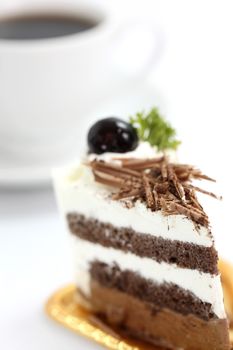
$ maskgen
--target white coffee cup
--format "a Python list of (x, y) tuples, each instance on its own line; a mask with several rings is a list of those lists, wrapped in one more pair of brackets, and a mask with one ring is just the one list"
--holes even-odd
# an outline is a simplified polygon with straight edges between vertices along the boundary
[[(89, 112), (113, 87), (122, 85), (128, 79), (139, 75), (145, 72), (158, 55), (159, 36), (156, 28), (144, 23), (121, 23), (104, 1), (84, 1), (55, 2), (50, 0), (45, 2), (10, 2), (12, 6), (0, 7), (1, 18), (22, 14), (65, 13), (97, 21), (98, 25), (91, 29), (83, 32), (64, 37), (36, 40), (0, 40), (0, 167), (4, 168), (4, 164), (15, 166), (56, 163), (59, 158), (71, 149), (72, 145), (79, 137), (86, 116)], [(137, 43), (132, 45), (132, 25), (140, 34)], [(153, 35), (154, 40), (147, 41), (149, 35)]]

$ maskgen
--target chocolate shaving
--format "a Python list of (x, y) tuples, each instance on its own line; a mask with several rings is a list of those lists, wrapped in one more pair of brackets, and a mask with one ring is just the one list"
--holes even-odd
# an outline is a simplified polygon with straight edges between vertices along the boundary
[(168, 174), (167, 168), (167, 164), (163, 161), (161, 164), (161, 174), (163, 179), (166, 180), (167, 180)]
[(106, 173), (116, 174), (116, 175), (121, 176), (130, 175), (128, 176), (140, 177), (140, 172), (131, 169), (127, 169), (121, 166), (117, 165), (115, 165), (103, 162), (104, 161), (96, 161), (96, 160), (92, 162), (91, 163), (92, 168), (98, 170), (103, 171)]
[(208, 195), (216, 199), (221, 200), (222, 200), (222, 196), (218, 196), (213, 193), (202, 189), (196, 186), (190, 185), (189, 184), (190, 188), (191, 188), (197, 191), (198, 192)]
[(187, 206), (185, 207), (177, 203), (173, 202), (167, 203), (169, 202), (165, 202), (165, 207), (163, 210), (169, 214), (170, 213), (174, 213), (174, 211), (176, 211), (180, 214), (182, 214), (188, 217), (192, 220), (205, 226), (206, 225), (208, 225), (208, 220), (205, 215), (202, 215), (202, 213), (199, 213), (194, 210), (187, 207)]
[(192, 172), (192, 176), (195, 178), (200, 179), (198, 180), (202, 179), (207, 180), (212, 182), (216, 182), (216, 180), (209, 177), (203, 174), (198, 170), (195, 170), (195, 168)]
[(157, 192), (158, 193), (162, 195), (164, 194), (164, 195), (168, 192), (169, 186), (168, 182), (163, 182), (165, 183), (159, 183), (155, 184), (155, 188)]
[(155, 186), (152, 193), (153, 193), (154, 202), (154, 206), (155, 210), (158, 210), (159, 208), (159, 196), (157, 192)]
[(167, 167), (168, 173), (168, 179), (173, 183), (174, 187), (176, 190), (177, 195), (180, 200), (183, 201), (185, 194), (182, 184), (179, 182), (175, 172), (172, 166), (173, 165), (171, 165)]
[(131, 202), (133, 206), (135, 201), (139, 200), (146, 203), (147, 207), (153, 211), (162, 211), (164, 215), (183, 215), (191, 219), (198, 230), (200, 224), (208, 228), (209, 223), (208, 216), (204, 211), (196, 196), (196, 192), (200, 192), (215, 198), (219, 198), (216, 195), (193, 185), (191, 180), (202, 180), (215, 181), (215, 180), (201, 173), (201, 171), (190, 165), (186, 164), (176, 164), (169, 161), (166, 156), (150, 159), (132, 159), (117, 158), (121, 163), (120, 165), (106, 163), (102, 161), (94, 160), (88, 164), (92, 169), (96, 181), (102, 184), (110, 186), (118, 189), (110, 196), (115, 200), (121, 200), (127, 202), (127, 208)]
[(122, 199), (126, 199), (127, 198), (139, 196), (141, 195), (141, 191), (138, 189), (134, 189), (130, 191), (123, 191), (116, 193), (112, 194), (112, 199), (118, 200)]
[(152, 168), (159, 164), (160, 162), (164, 160), (164, 157), (159, 157), (161, 158), (145, 159), (134, 159), (116, 158), (121, 161), (123, 167), (126, 168), (141, 170), (144, 170)]
[(154, 198), (153, 193), (151, 188), (150, 183), (145, 173), (143, 173), (142, 176), (142, 180), (146, 197), (147, 206), (150, 208), (154, 208), (155, 203), (154, 202)]
[(121, 179), (116, 178), (109, 176), (107, 177), (102, 174), (103, 173), (98, 174), (98, 172), (94, 171), (93, 170), (95, 181), (101, 183), (105, 185), (116, 187), (121, 187), (123, 183), (123, 180)]

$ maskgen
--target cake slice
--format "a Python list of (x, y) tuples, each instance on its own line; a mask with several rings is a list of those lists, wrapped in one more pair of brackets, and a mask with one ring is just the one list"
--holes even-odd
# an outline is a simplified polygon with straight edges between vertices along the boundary
[(55, 185), (60, 208), (68, 227), (74, 251), (76, 280), (78, 301), (101, 317), (109, 324), (117, 327), (131, 336), (170, 349), (199, 350), (230, 350), (228, 324), (224, 308), (222, 290), (218, 266), (218, 257), (210, 227), (208, 217), (197, 199), (196, 191), (202, 191), (193, 185), (192, 180), (201, 179), (211, 180), (194, 167), (174, 162), (146, 142), (139, 142), (135, 129), (119, 119), (109, 118), (96, 123), (91, 129), (88, 136), (90, 153), (77, 164), (55, 171)]

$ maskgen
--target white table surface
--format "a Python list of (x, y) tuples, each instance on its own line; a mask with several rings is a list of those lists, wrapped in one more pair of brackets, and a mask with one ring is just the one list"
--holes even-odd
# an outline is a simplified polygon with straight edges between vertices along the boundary
[[(177, 126), (183, 143), (182, 155), (196, 163), (219, 179), (219, 188), (225, 199), (222, 205), (208, 201), (217, 236), (217, 241), (221, 255), (233, 260), (232, 251), (233, 236), (231, 230), (231, 199), (233, 194), (231, 168), (232, 132), (231, 128), (233, 115), (232, 98), (233, 70), (232, 66), (233, 58), (233, 40), (232, 1), (179, 1), (163, 1), (124, 2), (125, 11), (145, 12), (160, 23), (166, 36), (166, 49), (159, 65), (150, 78), (167, 98), (167, 113)], [(45, 302), (54, 290), (72, 281), (72, 270), (67, 238), (58, 215), (52, 190), (8, 190), (0, 189), (0, 198), (0, 345), (1, 349), (8, 350), (98, 349), (99, 347), (59, 326), (47, 318), (43, 310)]]

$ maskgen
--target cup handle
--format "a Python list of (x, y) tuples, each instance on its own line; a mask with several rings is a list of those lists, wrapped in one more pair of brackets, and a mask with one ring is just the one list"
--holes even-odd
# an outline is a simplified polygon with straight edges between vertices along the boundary
[(131, 20), (121, 24), (120, 28), (117, 28), (114, 34), (113, 43), (111, 46), (112, 51), (113, 61), (120, 71), (134, 77), (140, 76), (145, 77), (148, 75), (160, 57), (164, 47), (164, 39), (162, 31), (151, 22)]

